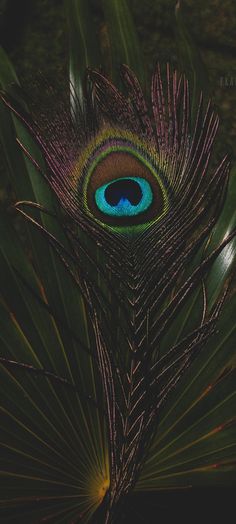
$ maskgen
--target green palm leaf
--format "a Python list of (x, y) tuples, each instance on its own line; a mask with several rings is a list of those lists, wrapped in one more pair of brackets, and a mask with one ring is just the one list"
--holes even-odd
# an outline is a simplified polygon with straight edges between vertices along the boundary
[[(37, 473), (31, 499), (37, 498), (37, 486), (41, 486), (41, 500), (48, 500), (48, 491), (52, 490), (53, 505), (61, 498), (60, 468), (56, 469), (50, 478), (51, 451), (55, 447), (55, 460), (61, 456), (60, 448), (72, 449), (68, 431), (71, 431), (71, 439), (82, 447), (78, 453), (79, 459), (74, 468), (78, 475), (84, 469), (83, 480), (79, 480), (73, 475), (73, 484), (78, 490), (78, 484), (97, 485), (99, 490), (99, 480), (107, 477), (106, 441), (104, 437), (104, 424), (97, 413), (96, 400), (90, 402), (92, 409), (86, 417), (88, 406), (83, 404), (78, 395), (85, 388), (84, 398), (89, 402), (90, 395), (95, 400), (97, 395), (95, 380), (96, 367), (89, 351), (90, 342), (87, 331), (87, 320), (81, 296), (64, 267), (51, 250), (46, 240), (29, 229), (30, 247), (35, 272), (25, 254), (13, 229), (9, 229), (9, 221), (1, 217), (1, 268), (3, 301), (8, 312), (8, 321), (12, 326), (12, 336), (16, 339), (15, 327), (16, 325), (20, 344), (20, 337), (25, 341), (24, 353), (19, 353), (19, 347), (9, 339), (5, 339), (1, 352), (4, 357), (14, 361), (22, 361), (26, 366), (31, 365), (40, 370), (45, 369), (65, 379), (71, 387), (61, 386), (65, 390), (59, 395), (60, 382), (55, 388), (55, 380), (43, 378), (43, 373), (38, 386), (37, 373), (30, 377), (23, 367), (19, 369), (19, 380), (12, 384), (11, 371), (15, 377), (15, 367), (6, 369), (2, 360), (4, 383), (8, 379), (8, 389), (4, 384), (4, 391), (11, 391), (11, 398), (15, 387), (17, 401), (14, 409), (4, 410), (4, 427), (10, 424), (11, 434), (7, 433), (7, 441), (20, 431), (24, 419), (15, 416), (25, 396), (30, 397), (34, 416), (23, 426), (24, 440), (9, 451), (14, 467), (9, 479), (16, 478), (15, 497), (23, 508), (30, 492), (33, 478), (30, 470), (19, 475), (30, 445), (28, 440), (33, 439), (34, 454), (28, 457), (34, 461)], [(15, 189), (19, 187), (18, 198), (24, 197), (43, 202), (55, 213), (57, 206), (52, 193), (28, 160), (25, 168), (25, 160), (15, 140), (11, 116), (3, 109), (5, 118), (2, 122), (4, 131), (4, 143), (9, 165), (9, 171), (16, 180)], [(87, 500), (87, 491), (82, 485), (82, 499), (74, 501), (75, 495), (66, 497), (65, 508), (70, 509), (72, 501), (76, 512), (82, 511), (89, 514), (99, 502), (99, 495)], [(59, 222), (44, 213), (41, 221), (61, 240), (66, 238)], [(38, 442), (42, 441), (39, 428), (43, 428), (44, 436), (42, 445), (46, 448), (46, 460), (40, 477), (38, 469), (41, 459), (36, 459)], [(38, 151), (31, 138), (27, 136), (33, 154), (38, 156)], [(25, 130), (17, 124), (18, 137), (25, 140)], [(7, 60), (3, 55), (4, 74), (11, 72)], [(9, 495), (2, 493), (2, 506), (7, 508)], [(28, 403), (23, 403), (23, 417), (30, 409)], [(19, 182), (19, 168), (24, 178), (24, 187)], [(10, 475), (2, 462), (4, 477)], [(51, 406), (48, 415), (44, 409), (46, 405)], [(8, 138), (6, 122), (11, 130)], [(93, 456), (95, 457), (94, 468), (91, 470)], [(53, 443), (58, 441), (59, 452)], [(37, 212), (34, 218), (41, 220)], [(76, 391), (75, 382), (78, 386), (78, 394)], [(82, 321), (78, 325), (78, 316)], [(72, 461), (68, 461), (68, 470)], [(83, 348), (81, 356), (79, 348)], [(4, 441), (4, 456), (6, 455)], [(27, 182), (29, 189), (27, 194)], [(20, 490), (17, 479), (21, 486)]]

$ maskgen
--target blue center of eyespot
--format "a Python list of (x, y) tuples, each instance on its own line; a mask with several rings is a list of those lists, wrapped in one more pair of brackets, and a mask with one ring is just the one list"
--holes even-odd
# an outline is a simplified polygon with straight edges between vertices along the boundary
[(153, 201), (153, 194), (149, 182), (142, 178), (138, 177), (124, 177), (122, 178), (115, 179), (97, 189), (95, 193), (95, 201), (98, 208), (101, 212), (110, 216), (122, 217), (129, 216), (135, 216), (147, 210)]

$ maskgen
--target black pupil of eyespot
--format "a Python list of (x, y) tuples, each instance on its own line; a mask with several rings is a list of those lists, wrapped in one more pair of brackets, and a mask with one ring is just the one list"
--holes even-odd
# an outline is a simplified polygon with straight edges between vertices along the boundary
[(112, 206), (116, 206), (120, 201), (121, 199), (125, 199), (129, 200), (130, 204), (134, 205), (138, 205), (142, 198), (142, 191), (140, 186), (135, 180), (129, 179), (120, 179), (122, 180), (115, 181), (108, 186), (105, 191), (105, 198), (108, 204)]

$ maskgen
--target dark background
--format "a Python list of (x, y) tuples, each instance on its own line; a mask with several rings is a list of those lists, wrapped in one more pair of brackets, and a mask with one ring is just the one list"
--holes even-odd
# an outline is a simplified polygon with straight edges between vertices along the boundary
[[(68, 39), (63, 0), (0, 0), (0, 42), (7, 51), (13, 63), (22, 82), (29, 86), (32, 79), (39, 70), (49, 78), (63, 86), (66, 80)], [(198, 47), (208, 70), (212, 95), (221, 117), (221, 128), (224, 132), (222, 138), (225, 150), (232, 150), (236, 160), (236, 113), (235, 109), (236, 101), (236, 7), (235, 0), (183, 0), (186, 24)], [(150, 71), (158, 58), (161, 62), (169, 61), (176, 64), (177, 54), (174, 30), (175, 23), (174, 14), (175, 0), (128, 0), (130, 5), (142, 46), (144, 58)], [(98, 33), (102, 28), (101, 0), (91, 0)]]

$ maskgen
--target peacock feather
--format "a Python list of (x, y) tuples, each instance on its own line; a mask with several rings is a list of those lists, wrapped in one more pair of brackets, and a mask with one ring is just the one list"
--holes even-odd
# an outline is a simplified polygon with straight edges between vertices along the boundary
[[(15, 198), (14, 210), (0, 211), (0, 480), (0, 519), (4, 524), (71, 523), (112, 524), (118, 522), (153, 522), (152, 512), (143, 508), (153, 493), (157, 500), (163, 490), (184, 489), (191, 499), (191, 487), (235, 486), (235, 294), (232, 283), (235, 254), (235, 177), (229, 177), (230, 164), (226, 155), (217, 165), (214, 153), (219, 120), (211, 102), (203, 94), (205, 71), (185, 25), (179, 1), (176, 6), (176, 30), (182, 68), (191, 79), (169, 67), (156, 66), (149, 88), (134, 26), (125, 0), (102, 0), (105, 28), (99, 41), (89, 0), (69, 0), (65, 2), (70, 36), (70, 88), (63, 94), (41, 78), (36, 90), (35, 103), (22, 91), (13, 68), (4, 52), (0, 48), (0, 81), (2, 86), (0, 112), (0, 140)], [(159, 506), (153, 521), (162, 520)], [(181, 507), (181, 522), (185, 522)]]
[[(122, 67), (122, 78), (128, 90), (127, 98), (106, 78), (95, 70), (89, 73), (87, 90), (92, 96), (76, 112), (81, 116), (75, 119), (66, 112), (43, 125), (18, 112), (6, 98), (6, 103), (27, 126), (42, 150), (47, 166), (46, 177), (71, 221), (68, 233), (73, 251), (72, 255), (46, 229), (42, 230), (71, 273), (82, 295), (93, 339), (92, 358), (98, 367), (103, 399), (108, 443), (109, 486), (107, 482), (105, 522), (112, 522), (117, 512), (116, 507), (129, 492), (136, 482), (158, 426), (159, 414), (171, 391), (214, 332), (217, 320), (225, 298), (224, 292), (210, 312), (204, 304), (204, 287), (203, 283), (202, 314), (194, 329), (184, 334), (176, 344), (163, 342), (172, 322), (190, 295), (203, 281), (205, 273), (232, 237), (234, 232), (219, 246), (191, 269), (187, 279), (183, 274), (215, 224), (223, 205), (230, 164), (225, 157), (211, 174), (207, 171), (218, 126), (218, 118), (209, 103), (205, 106), (201, 95), (195, 121), (191, 120), (188, 82), (184, 77), (171, 72), (168, 65), (163, 79), (158, 66), (153, 76), (151, 90), (151, 111), (149, 111), (137, 79), (127, 66)], [(26, 154), (31, 155), (21, 144)]]

